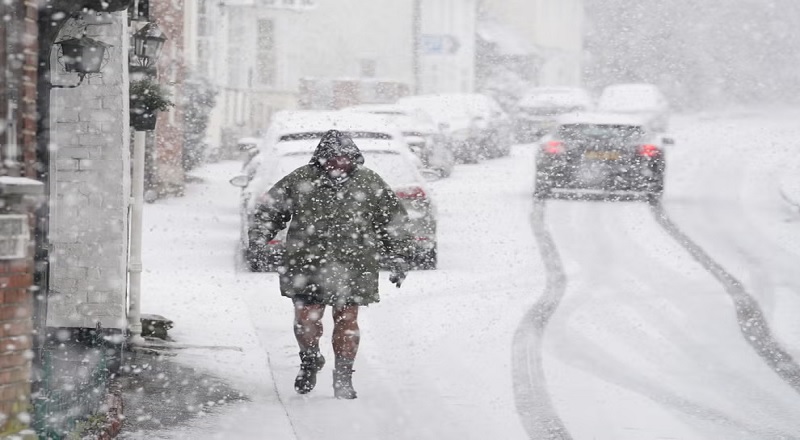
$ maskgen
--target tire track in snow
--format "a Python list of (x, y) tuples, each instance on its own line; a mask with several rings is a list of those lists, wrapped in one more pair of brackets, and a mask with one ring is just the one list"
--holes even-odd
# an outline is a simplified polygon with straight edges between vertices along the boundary
[(787, 192), (783, 188), (779, 188), (779, 193), (783, 201), (794, 211), (798, 214), (800, 214), (800, 204), (792, 198), (788, 196)]
[(762, 360), (783, 380), (800, 394), (800, 366), (773, 336), (763, 312), (758, 303), (745, 289), (742, 283), (715, 261), (698, 245), (694, 242), (673, 223), (660, 203), (650, 205), (652, 212), (659, 225), (683, 247), (687, 250), (692, 257), (722, 284), (734, 303), (741, 332), (744, 338)]
[(530, 219), (533, 232), (539, 247), (546, 271), (546, 284), (544, 293), (526, 314), (516, 330), (512, 344), (512, 371), (515, 402), (520, 418), (529, 437), (533, 440), (547, 439), (558, 440), (571, 440), (572, 438), (553, 407), (547, 388), (542, 363), (542, 348), (545, 330), (548, 323), (564, 295), (566, 288), (566, 278), (560, 257), (554, 241), (545, 226), (545, 202), (535, 200)]

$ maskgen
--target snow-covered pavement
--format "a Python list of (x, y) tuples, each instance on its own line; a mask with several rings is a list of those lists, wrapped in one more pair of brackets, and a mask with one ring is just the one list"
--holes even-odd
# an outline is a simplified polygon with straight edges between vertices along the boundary
[[(146, 206), (145, 261), (143, 312), (163, 314), (177, 323), (171, 334), (181, 343), (205, 347), (180, 351), (176, 359), (222, 378), (250, 397), (250, 402), (203, 410), (191, 424), (140, 436), (144, 438), (333, 439), (527, 439), (537, 428), (538, 419), (553, 410), (565, 428), (559, 439), (800, 439), (800, 395), (777, 375), (742, 336), (729, 293), (656, 220), (649, 205), (639, 202), (550, 201), (534, 210), (531, 196), (533, 157), (532, 146), (516, 146), (511, 157), (457, 168), (452, 178), (431, 184), (439, 209), (440, 270), (412, 273), (402, 289), (396, 289), (382, 276), (382, 302), (361, 312), (362, 342), (354, 380), (360, 398), (349, 403), (332, 399), (330, 369), (323, 370), (316, 391), (300, 397), (291, 389), (298, 361), (291, 329), (292, 309), (289, 301), (279, 296), (276, 275), (244, 272), (236, 262), (238, 190), (226, 182), (238, 170), (235, 163), (212, 164), (195, 173), (203, 181), (189, 186), (185, 197)], [(678, 143), (670, 152), (664, 210), (678, 227), (743, 284), (743, 288), (760, 303), (776, 338), (790, 353), (800, 357), (800, 277), (800, 219), (781, 196), (787, 170), (798, 164), (800, 131), (793, 114), (783, 117), (677, 118), (674, 133)], [(543, 348), (523, 351), (530, 340), (518, 338), (528, 312), (546, 291), (546, 268), (563, 270), (562, 297), (543, 334)], [(528, 385), (550, 398), (534, 403), (519, 376), (534, 377), (541, 367), (546, 382)], [(543, 234), (555, 243), (555, 252), (541, 246)], [(323, 353), (333, 357), (327, 341)]]
[[(289, 301), (279, 296), (276, 275), (244, 272), (236, 263), (238, 190), (226, 182), (237, 170), (235, 163), (213, 164), (195, 174), (204, 182), (189, 186), (185, 198), (165, 201), (147, 207), (146, 262), (144, 311), (163, 314), (177, 322), (172, 337), (185, 344), (239, 347), (243, 350), (183, 350), (176, 360), (196, 365), (233, 382), (251, 397), (254, 403), (218, 410), (213, 417), (202, 417), (195, 425), (160, 434), (168, 438), (317, 438), (323, 433), (334, 438), (525, 438), (514, 407), (510, 340), (524, 312), (540, 293), (544, 278), (529, 223), (530, 155), (520, 148), (521, 156), (459, 169), (452, 178), (432, 184), (439, 211), (440, 268), (435, 271), (414, 271), (399, 291), (382, 278), (382, 302), (361, 312), (362, 342), (354, 380), (360, 396), (356, 402), (343, 402), (332, 399), (330, 370), (323, 371), (317, 389), (307, 397), (296, 396), (292, 388), (298, 362), (297, 349), (291, 332), (292, 308)], [(332, 357), (330, 346), (326, 342), (322, 353)]]

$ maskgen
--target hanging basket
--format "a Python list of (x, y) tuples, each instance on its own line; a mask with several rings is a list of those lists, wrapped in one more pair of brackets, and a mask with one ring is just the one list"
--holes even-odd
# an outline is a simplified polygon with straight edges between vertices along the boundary
[(133, 129), (137, 131), (148, 131), (155, 130), (157, 119), (157, 112), (140, 109), (131, 109), (130, 116), (130, 124)]
[(147, 131), (155, 129), (157, 116), (157, 111), (166, 111), (175, 105), (170, 99), (170, 95), (168, 91), (152, 79), (146, 78), (141, 80), (131, 82), (129, 91), (130, 99), (131, 126), (138, 131)]

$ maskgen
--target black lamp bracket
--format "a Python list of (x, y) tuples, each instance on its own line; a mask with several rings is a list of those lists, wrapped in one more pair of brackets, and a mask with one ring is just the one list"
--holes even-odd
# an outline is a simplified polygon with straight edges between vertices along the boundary
[(86, 75), (85, 73), (78, 73), (79, 77), (80, 78), (78, 83), (73, 85), (66, 85), (50, 84), (50, 88), (69, 89), (76, 88), (82, 84)]

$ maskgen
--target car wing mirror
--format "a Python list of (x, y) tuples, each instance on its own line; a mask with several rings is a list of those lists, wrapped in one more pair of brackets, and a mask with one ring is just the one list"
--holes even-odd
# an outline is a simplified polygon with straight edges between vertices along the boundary
[(430, 182), (440, 180), (442, 176), (440, 172), (436, 170), (430, 169), (422, 169), (421, 173), (425, 179), (425, 180)]
[(243, 188), (247, 187), (251, 179), (246, 175), (239, 175), (234, 177), (229, 181), (231, 185), (241, 188)]

